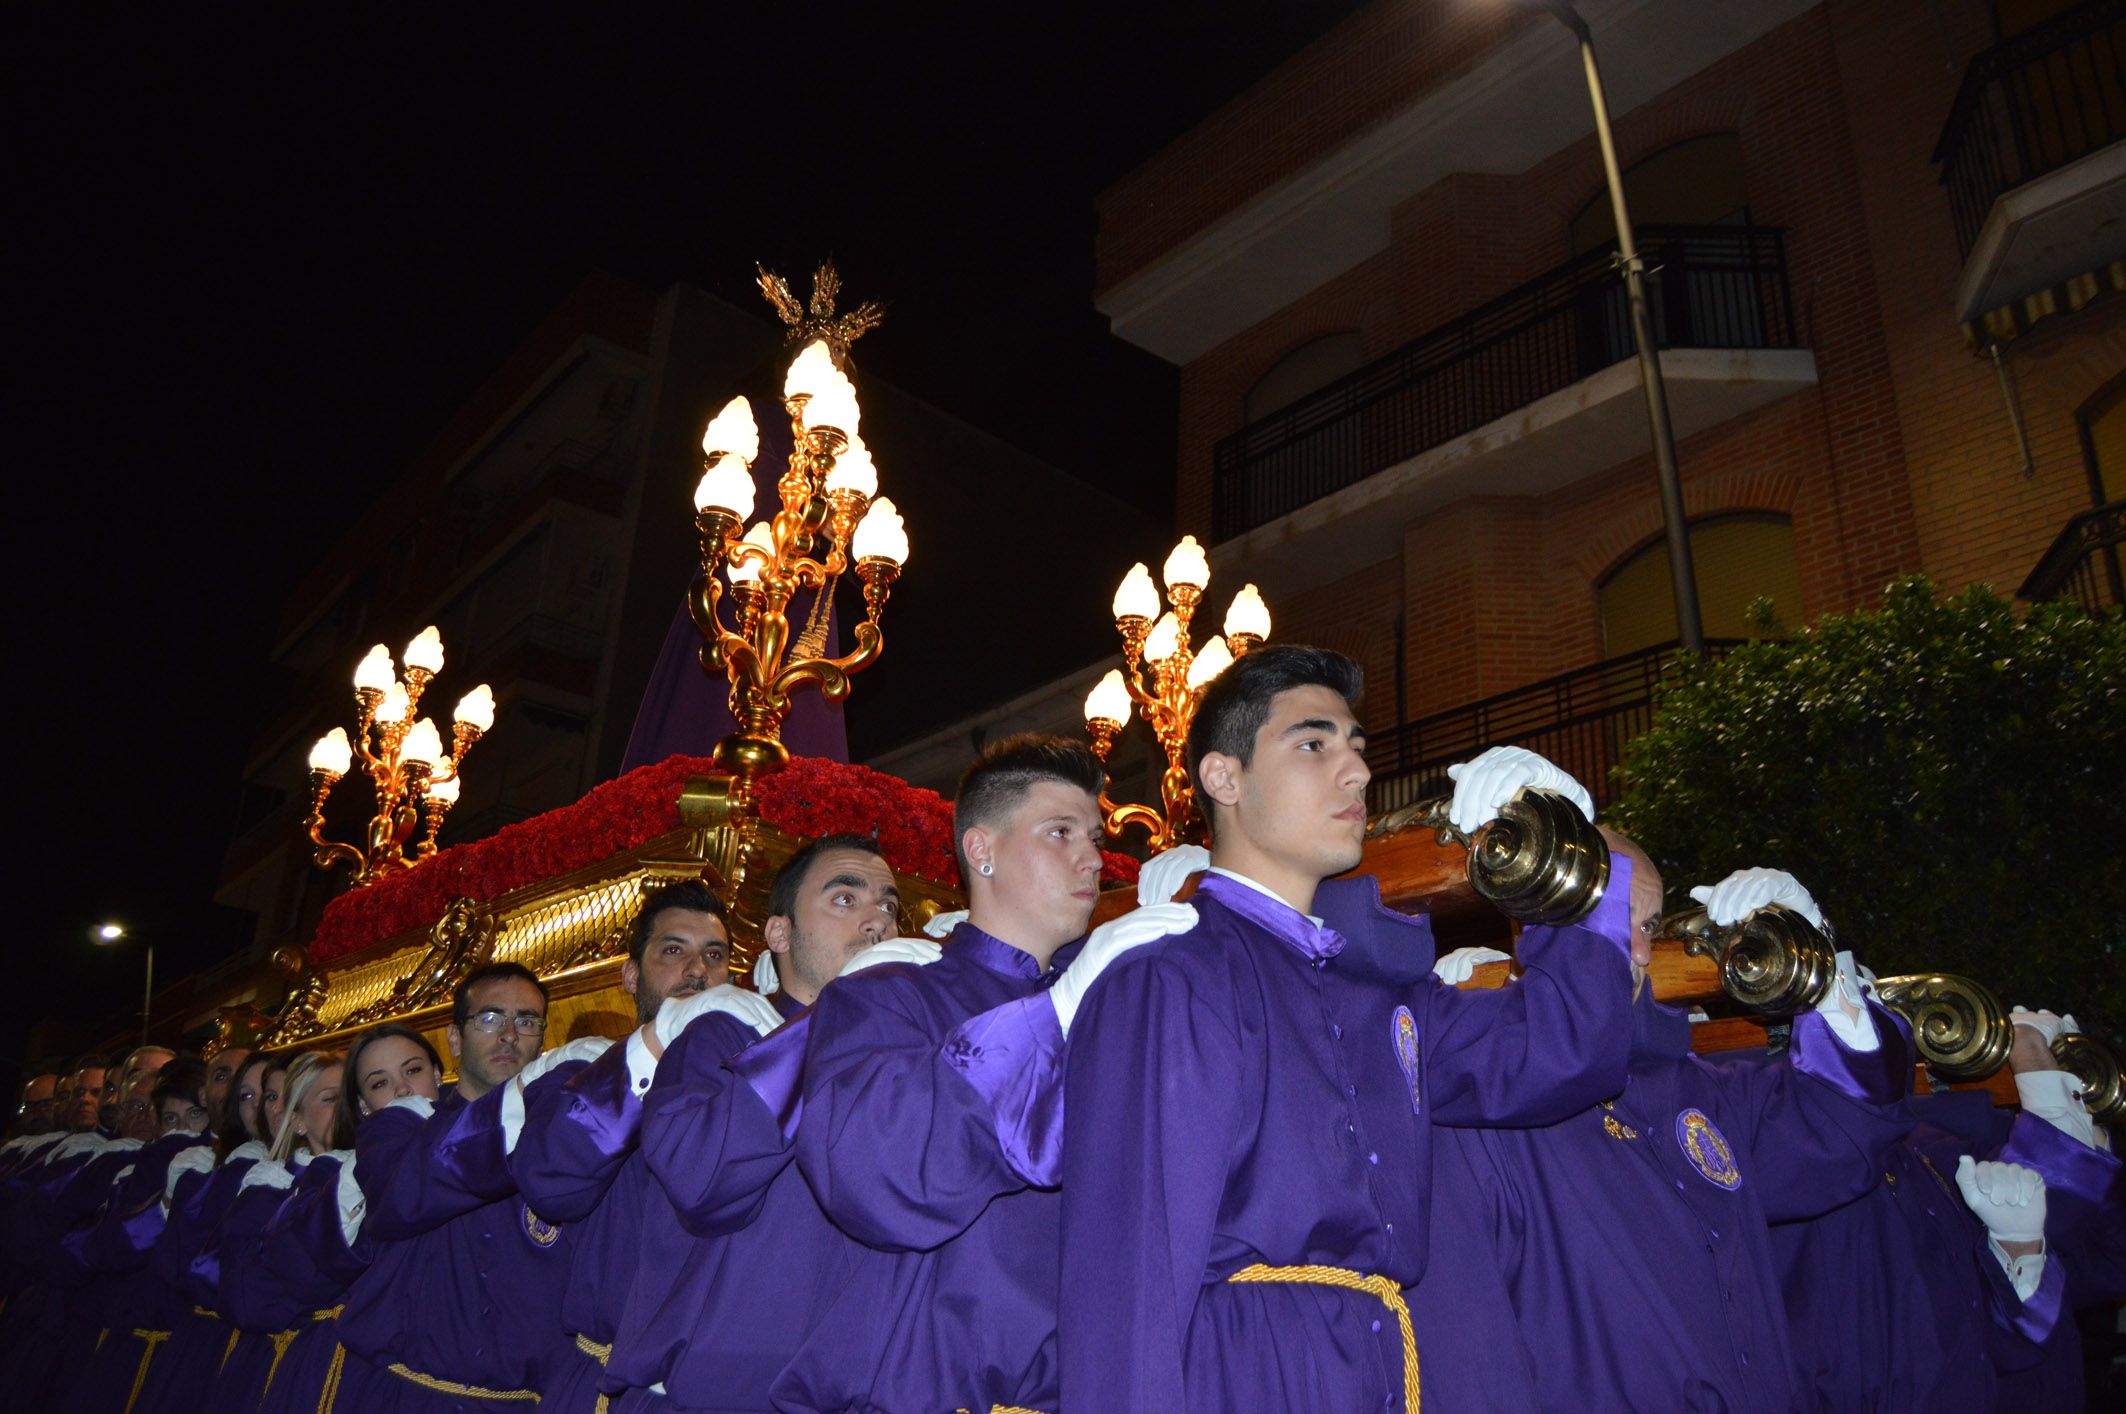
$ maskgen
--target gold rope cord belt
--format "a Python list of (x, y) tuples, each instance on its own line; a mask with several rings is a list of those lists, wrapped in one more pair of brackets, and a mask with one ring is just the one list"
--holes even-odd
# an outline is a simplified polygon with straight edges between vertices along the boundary
[(170, 1338), (171, 1332), (136, 1328), (131, 1333), (145, 1343), (124, 1408), (126, 1414), (130, 1414), (142, 1391), (152, 1360), (159, 1346)]
[[(988, 1414), (1042, 1414), (1044, 1412), (1017, 1406), (1009, 1406), (998, 1404), (992, 1404), (989, 1409)], [(970, 1414), (970, 1411), (963, 1407), (955, 1411), (955, 1414)]]
[(242, 1333), (240, 1329), (232, 1327), (229, 1337), (217, 1367), (217, 1376), (236, 1349)]
[(1323, 1265), (1275, 1266), (1258, 1263), (1230, 1274), (1226, 1282), (1236, 1284), (1275, 1283), (1309, 1284), (1336, 1287), (1371, 1294), (1395, 1314), (1400, 1330), (1404, 1368), (1403, 1381), (1408, 1414), (1420, 1414), (1420, 1371), (1412, 1318), (1398, 1284), (1389, 1278)]
[(343, 1343), (335, 1342), (335, 1348), (321, 1388), (317, 1414), (332, 1414), (344, 1372), (346, 1350)]
[(579, 1351), (592, 1358), (602, 1367), (608, 1364), (613, 1346), (609, 1343), (602, 1344), (592, 1340), (584, 1334), (578, 1333), (574, 1335), (574, 1342)]
[(387, 1368), (392, 1373), (416, 1385), (460, 1398), (513, 1402), (539, 1403), (540, 1397), (536, 1392), (528, 1390), (493, 1390), (444, 1380), (415, 1371), (401, 1363), (394, 1363)]

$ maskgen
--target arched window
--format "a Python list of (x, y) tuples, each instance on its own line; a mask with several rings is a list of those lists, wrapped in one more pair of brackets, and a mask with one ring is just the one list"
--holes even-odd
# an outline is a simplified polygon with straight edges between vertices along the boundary
[(1243, 418), (1248, 425), (1284, 408), (1359, 368), (1365, 362), (1359, 333), (1355, 331), (1342, 331), (1318, 337), (1290, 351), (1261, 376), (1244, 397)]
[[(1709, 639), (1758, 636), (1747, 616), (1748, 606), (1758, 597), (1769, 597), (1782, 626), (1800, 626), (1801, 594), (1790, 519), (1775, 513), (1743, 513), (1702, 519), (1690, 524), (1690, 540), (1704, 632)], [(1605, 658), (1615, 658), (1677, 639), (1678, 635), (1665, 538), (1656, 538), (1614, 566), (1597, 584)]]
[[(1625, 189), (1634, 228), (1651, 225), (1748, 225), (1748, 207), (1744, 191), (1741, 146), (1738, 135), (1726, 132), (1687, 139), (1647, 156), (1624, 172)], [(1593, 195), (1569, 223), (1568, 238), (1571, 255), (1614, 246), (1615, 226), (1610, 195), (1606, 186)]]

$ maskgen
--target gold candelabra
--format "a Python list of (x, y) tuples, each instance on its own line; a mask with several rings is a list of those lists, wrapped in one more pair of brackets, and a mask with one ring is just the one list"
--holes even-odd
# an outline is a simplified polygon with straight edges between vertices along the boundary
[[(878, 471), (859, 434), (860, 411), (846, 365), (848, 343), (878, 320), (874, 305), (836, 319), (832, 307), (838, 284), (830, 264), (816, 275), (809, 317), (779, 278), (760, 272), (761, 287), (799, 336), (809, 336), (789, 366), (783, 393), (794, 446), (776, 488), (779, 505), (772, 517), (740, 530), (757, 503), (751, 467), (759, 454), (759, 432), (746, 398), (734, 397), (709, 424), (702, 441), (706, 467), (694, 494), (701, 563), (688, 603), (703, 642), (698, 653), (705, 672), (729, 678), (736, 732), (716, 745), (713, 758), (730, 774), (732, 803), (745, 807), (755, 779), (783, 768), (789, 756), (779, 737), (793, 692), (813, 684), (829, 702), (847, 697), (850, 676), (875, 662), (882, 652), (880, 616), (910, 550), (905, 527), (890, 498), (877, 496)], [(867, 616), (854, 628), (855, 648), (842, 656), (828, 654), (828, 617), (836, 582), (852, 569), (862, 584)], [(793, 638), (788, 615), (790, 600), (800, 587), (816, 591), (810, 613)], [(726, 593), (733, 602), (728, 622), (719, 605)]]
[(1136, 711), (1151, 725), (1168, 761), (1161, 783), (1162, 809), (1135, 803), (1115, 805), (1103, 791), (1099, 803), (1110, 835), (1141, 825), (1153, 853), (1202, 834), (1185, 756), (1188, 732), (1202, 689), (1232, 662), (1264, 641), (1270, 633), (1270, 615), (1255, 584), (1247, 584), (1235, 595), (1225, 617), (1223, 635), (1214, 635), (1200, 650), (1190, 648), (1191, 623), (1211, 577), (1206, 555), (1193, 536), (1183, 537), (1161, 569), (1170, 610), (1160, 615), (1160, 597), (1143, 562), (1132, 566), (1111, 601), (1115, 625), (1123, 641), (1125, 668), (1108, 671), (1087, 697), (1084, 712), (1095, 752), (1104, 764), (1109, 758), (1115, 738)]
[[(483, 683), (465, 695), (454, 708), (453, 741), (447, 753), (432, 717), (417, 716), (423, 693), (443, 666), (444, 650), (437, 628), (428, 626), (404, 648), (402, 676), (385, 645), (375, 644), (357, 667), (353, 678), (357, 713), (354, 735), (337, 726), (317, 741), (310, 751), (311, 807), (305, 826), (320, 869), (346, 863), (358, 888), (434, 854), (444, 818), (460, 796), (459, 768), (467, 751), (492, 727), (496, 705), (491, 689)], [(363, 847), (329, 840), (324, 835), (324, 807), (333, 788), (352, 768), (357, 758), (373, 785), (375, 802)], [(410, 859), (404, 851), (425, 810), (427, 831)]]

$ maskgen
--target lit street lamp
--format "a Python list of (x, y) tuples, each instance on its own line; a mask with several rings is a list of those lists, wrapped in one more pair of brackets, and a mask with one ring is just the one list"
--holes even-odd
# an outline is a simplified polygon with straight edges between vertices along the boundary
[(1637, 252), (1606, 101), (1589, 26), (1568, 0), (1528, 0), (1537, 7), (1548, 11), (1575, 35), (1583, 63), (1616, 226), (1619, 259), (1625, 278), (1630, 318), (1651, 428), (1662, 506), (1679, 641), (1686, 652), (1702, 657), (1705, 643), (1669, 408), (1646, 300), (1643, 263)]
[[(145, 981), (142, 1015), (142, 1043), (147, 1042), (152, 1002), (153, 976), (153, 941), (147, 941), (146, 946)], [(131, 935), (124, 926), (116, 922), (105, 922), (92, 929), (92, 939), (98, 946), (119, 946)]]

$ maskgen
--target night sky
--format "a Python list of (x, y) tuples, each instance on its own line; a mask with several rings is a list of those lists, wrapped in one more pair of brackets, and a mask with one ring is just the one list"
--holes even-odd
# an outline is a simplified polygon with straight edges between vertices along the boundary
[(1173, 5), (702, 6), (684, 20), (601, 7), (566, 22), (523, 8), (352, 14), (336, 25), (259, 11), (240, 19), (198, 7), (121, 19), (55, 6), (11, 21), (12, 490), (9, 536), (16, 922), (0, 1080), (39, 1015), (138, 1008), (140, 954), (90, 947), (90, 925), (109, 915), (156, 939), (158, 975), (172, 977), (226, 955), (245, 927), (210, 904), (248, 741), (287, 699), (290, 683), (265, 661), (283, 597), (378, 480), (388, 479), (557, 301), (594, 268), (662, 287), (691, 281), (750, 309), (754, 260), (799, 278), (830, 254), (851, 298), (889, 301), (889, 323), (862, 346), (866, 369), (1163, 517), (1171, 510), (1173, 369), (1111, 338), (1091, 304), (1095, 194), (1357, 6), (1201, 0)]

